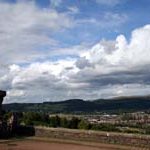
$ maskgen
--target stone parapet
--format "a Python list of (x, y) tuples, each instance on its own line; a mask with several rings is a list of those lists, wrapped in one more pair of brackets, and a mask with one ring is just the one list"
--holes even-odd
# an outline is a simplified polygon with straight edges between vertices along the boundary
[(141, 135), (129, 134), (117, 133), (109, 132), (93, 131), (69, 129), (57, 128), (51, 128), (39, 127), (35, 127), (35, 136), (38, 137), (45, 137), (61, 139), (77, 140), (81, 141), (96, 142), (101, 143), (116, 144), (133, 146), (138, 147), (149, 148), (150, 146), (150, 136), (148, 135)]

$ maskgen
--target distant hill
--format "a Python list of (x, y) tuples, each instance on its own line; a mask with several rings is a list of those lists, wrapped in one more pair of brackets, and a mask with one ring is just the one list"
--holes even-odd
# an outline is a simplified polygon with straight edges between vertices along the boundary
[(148, 96), (144, 97), (123, 97), (111, 99), (103, 100), (105, 99), (100, 99), (92, 101), (85, 101), (81, 99), (75, 99), (57, 102), (53, 102), (33, 103), (19, 103), (3, 104), (3, 109), (7, 111), (21, 112), (32, 111), (38, 112), (55, 113), (95, 113), (99, 112), (114, 113), (126, 112), (145, 111), (150, 110), (150, 97)]

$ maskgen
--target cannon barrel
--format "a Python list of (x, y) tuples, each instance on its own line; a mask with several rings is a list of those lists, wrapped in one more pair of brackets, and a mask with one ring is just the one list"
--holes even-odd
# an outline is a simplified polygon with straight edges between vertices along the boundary
[(0, 105), (2, 103), (3, 99), (6, 95), (6, 91), (1, 91), (0, 89)]
[(6, 95), (6, 91), (1, 91), (0, 89), (0, 114), (2, 110), (2, 105), (3, 99)]
[(0, 99), (2, 96), (2, 98), (6, 96), (6, 91), (1, 91), (0, 89)]

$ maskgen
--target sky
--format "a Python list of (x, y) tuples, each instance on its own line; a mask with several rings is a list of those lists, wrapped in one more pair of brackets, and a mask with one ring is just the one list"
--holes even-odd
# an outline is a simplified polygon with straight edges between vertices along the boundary
[(92, 100), (102, 98), (110, 98), (122, 96), (139, 96), (150, 95), (150, 12), (150, 0), (0, 0), (0, 89), (8, 91), (4, 103), (19, 102), (30, 102), (57, 101), (80, 98), (86, 100)]

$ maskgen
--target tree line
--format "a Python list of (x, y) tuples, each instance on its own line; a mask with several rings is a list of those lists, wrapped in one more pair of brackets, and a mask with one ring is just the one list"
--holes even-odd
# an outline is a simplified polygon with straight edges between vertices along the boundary
[[(141, 133), (137, 130), (132, 130), (126, 129), (126, 131), (123, 131), (118, 127), (125, 127), (124, 126), (123, 124), (119, 124), (119, 126), (115, 124), (106, 123), (98, 124), (92, 124), (85, 120), (85, 119), (77, 117), (63, 117), (65, 116), (59, 117), (61, 116), (55, 115), (51, 116), (51, 115), (45, 113), (29, 112), (26, 112), (22, 113), (18, 113), (18, 122), (20, 125), (29, 126), (41, 126), (58, 128), (62, 128), (77, 129), (91, 130), (106, 131), (119, 132), (136, 133)], [(133, 126), (131, 125), (132, 128), (137, 127), (135, 128), (140, 129), (144, 130), (144, 133), (149, 134), (150, 134), (150, 126), (143, 126), (137, 124), (135, 127), (135, 125)], [(9, 113), (5, 113), (4, 117), (6, 121), (11, 115), (10, 111)], [(129, 126), (130, 128), (130, 125)]]
[(61, 117), (57, 115), (53, 116), (49, 116), (48, 114), (33, 112), (25, 112), (24, 114), (23, 112), (19, 120), (20, 124), (22, 124), (28, 126), (42, 126), (58, 128), (62, 128), (77, 129), (94, 130), (111, 131), (118, 131), (118, 130), (114, 125), (108, 124), (92, 124), (85, 120), (77, 117)]

